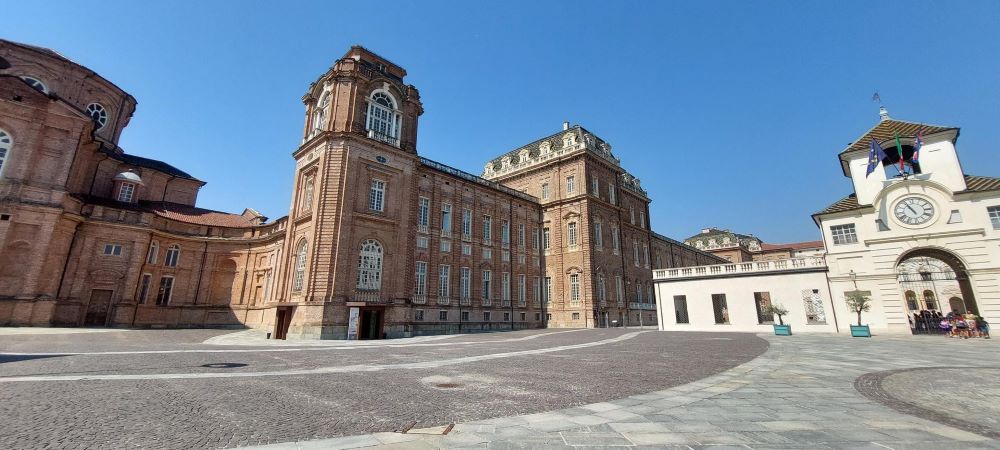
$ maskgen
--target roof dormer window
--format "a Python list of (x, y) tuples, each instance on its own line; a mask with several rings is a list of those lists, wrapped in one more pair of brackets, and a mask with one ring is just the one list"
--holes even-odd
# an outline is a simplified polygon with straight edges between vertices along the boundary
[(135, 190), (135, 184), (131, 183), (123, 182), (120, 186), (118, 194), (117, 200), (121, 202), (130, 203), (133, 201)]
[(88, 115), (90, 116), (97, 126), (97, 130), (103, 129), (107, 122), (108, 116), (107, 110), (101, 104), (97, 103), (92, 103), (88, 105), (86, 110)]

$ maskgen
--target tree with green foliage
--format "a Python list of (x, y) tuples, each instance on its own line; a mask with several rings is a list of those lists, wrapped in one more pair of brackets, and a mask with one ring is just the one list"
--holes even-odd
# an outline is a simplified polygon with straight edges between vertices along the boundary
[(871, 298), (862, 291), (855, 290), (847, 293), (846, 300), (849, 309), (857, 313), (858, 321), (857, 325), (861, 327), (861, 316), (862, 312), (868, 312), (871, 308)]
[(780, 304), (770, 304), (765, 310), (765, 313), (772, 315), (777, 315), (779, 321), (779, 325), (784, 325), (782, 316), (788, 314), (788, 310)]

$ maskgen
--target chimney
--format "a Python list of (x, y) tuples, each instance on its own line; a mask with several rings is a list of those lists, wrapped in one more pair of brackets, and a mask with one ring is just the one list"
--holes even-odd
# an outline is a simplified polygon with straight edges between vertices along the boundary
[(564, 121), (563, 124), (563, 128), (562, 128), (564, 131), (569, 129), (569, 123), (568, 121)]
[(884, 106), (880, 106), (879, 111), (880, 121), (884, 121), (889, 119), (890, 118), (887, 110)]

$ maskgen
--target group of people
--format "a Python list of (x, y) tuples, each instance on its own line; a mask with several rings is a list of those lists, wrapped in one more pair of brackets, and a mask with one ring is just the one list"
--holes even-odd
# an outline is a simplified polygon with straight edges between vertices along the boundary
[(981, 316), (970, 312), (962, 313), (956, 310), (944, 315), (937, 311), (924, 310), (913, 314), (911, 325), (915, 333), (931, 333), (936, 332), (944, 334), (949, 337), (964, 338), (990, 338), (988, 322)]

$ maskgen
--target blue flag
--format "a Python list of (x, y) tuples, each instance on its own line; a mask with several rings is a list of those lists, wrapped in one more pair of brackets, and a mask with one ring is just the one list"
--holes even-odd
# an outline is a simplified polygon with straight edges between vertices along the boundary
[(875, 168), (879, 166), (881, 162), (887, 157), (883, 150), (876, 140), (872, 137), (870, 148), (866, 177), (875, 171)]
[(919, 163), (919, 152), (923, 144), (922, 134), (922, 130), (918, 130), (918, 131), (914, 139), (914, 151), (911, 160), (912, 163)]

